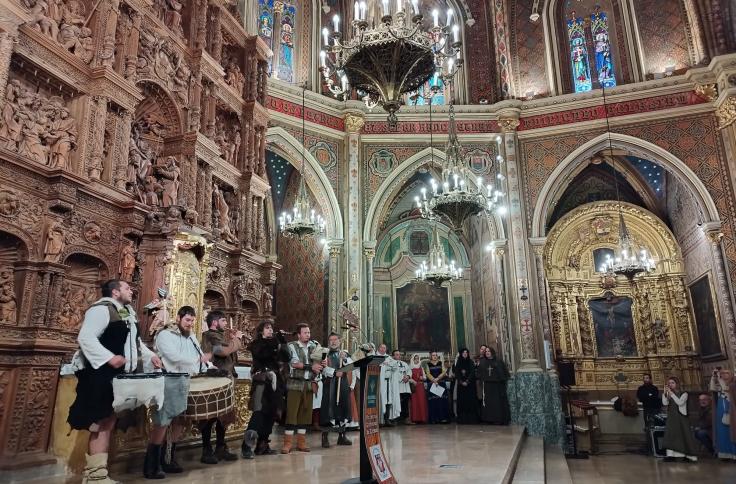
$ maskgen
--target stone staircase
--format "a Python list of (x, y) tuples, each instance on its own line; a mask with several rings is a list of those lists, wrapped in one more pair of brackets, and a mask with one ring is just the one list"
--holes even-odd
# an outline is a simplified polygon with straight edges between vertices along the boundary
[(569, 468), (562, 450), (556, 446), (545, 444), (542, 437), (527, 436), (523, 440), (520, 453), (510, 483), (515, 484), (573, 484)]

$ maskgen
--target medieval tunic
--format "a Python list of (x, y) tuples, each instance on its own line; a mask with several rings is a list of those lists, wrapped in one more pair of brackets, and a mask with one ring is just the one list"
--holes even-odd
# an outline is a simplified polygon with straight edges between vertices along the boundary
[(164, 379), (166, 387), (163, 407), (152, 414), (153, 423), (160, 426), (166, 426), (176, 417), (180, 415), (186, 410), (190, 384), (190, 379), (188, 375), (196, 375), (206, 370), (206, 365), (200, 361), (203, 353), (195, 337), (191, 334), (187, 335), (182, 334), (178, 327), (164, 329), (158, 333), (155, 339), (155, 347), (162, 361), (164, 369), (170, 373), (186, 374), (186, 376), (168, 376)]
[[(150, 360), (154, 353), (140, 342), (138, 327), (135, 312), (130, 306), (121, 304), (113, 298), (102, 298), (96, 302), (86, 311), (78, 338), (80, 349), (84, 362), (84, 368), (75, 373), (78, 379), (76, 399), (70, 408), (68, 422), (73, 429), (88, 430), (90, 426), (112, 415), (113, 411), (112, 405), (114, 398), (112, 381), (115, 376), (124, 372), (131, 373), (138, 367), (139, 351), (146, 370), (151, 370)], [(127, 359), (126, 364), (119, 368), (114, 368), (106, 363), (115, 355), (122, 355)]]
[(286, 383), (280, 371), (281, 364), (289, 361), (289, 354), (284, 337), (280, 333), (275, 338), (263, 338), (259, 335), (248, 347), (251, 352), (253, 362), (251, 370), (252, 386), (249, 408), (253, 411), (246, 430), (253, 430), (257, 432), (260, 440), (267, 440), (272, 430), (273, 422), (279, 419), (284, 407), (284, 398), (286, 391)]
[(221, 329), (216, 330), (208, 330), (202, 334), (202, 342), (201, 346), (204, 353), (213, 352), (212, 362), (219, 370), (224, 370), (234, 377), (237, 376), (235, 369), (237, 361), (237, 351), (225, 356), (217, 355), (230, 344), (226, 337), (225, 331)]
[(506, 384), (510, 376), (505, 363), (497, 358), (482, 358), (478, 366), (477, 373), (478, 378), (481, 382), (482, 399), (480, 413), (481, 421), (496, 424), (507, 425), (510, 421), (510, 409), (508, 400)]
[[(312, 384), (311, 355), (317, 346), (311, 341), (305, 344), (295, 340), (288, 345), (290, 353), (290, 373), (287, 382), (287, 408), (286, 425), (295, 426), (305, 428), (312, 422), (313, 399)], [(294, 365), (300, 362), (305, 366), (301, 369), (295, 368)]]
[[(344, 372), (343, 376), (339, 379), (335, 374), (331, 377), (327, 376), (328, 371), (323, 371), (322, 378), (322, 395), (320, 409), (320, 426), (324, 429), (334, 426), (342, 426), (352, 418), (351, 407), (350, 394), (352, 387), (347, 373)], [(340, 367), (348, 364), (353, 361), (339, 350), (330, 349), (327, 358), (328, 367), (334, 369), (336, 374), (340, 370)]]
[(417, 423), (427, 423), (428, 419), (427, 394), (424, 385), (424, 371), (421, 367), (421, 365), (412, 363), (411, 365), (412, 379), (415, 383), (411, 399), (410, 417), (412, 422)]
[(667, 406), (667, 420), (662, 445), (667, 451), (667, 457), (685, 457), (692, 461), (697, 460), (697, 447), (687, 414), (687, 404), (688, 396), (687, 392), (683, 392), (678, 395), (673, 393), (670, 398), (662, 394), (662, 404)]

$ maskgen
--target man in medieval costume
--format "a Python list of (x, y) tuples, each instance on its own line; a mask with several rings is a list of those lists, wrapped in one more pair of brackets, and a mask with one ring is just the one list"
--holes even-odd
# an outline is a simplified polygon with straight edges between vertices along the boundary
[[(393, 426), (395, 421), (401, 417), (401, 381), (403, 376), (402, 369), (400, 362), (395, 360), (390, 356), (386, 356), (386, 359), (382, 362), (380, 378), (381, 382), (381, 411), (382, 423), (388, 426)], [(386, 344), (381, 344), (378, 349), (377, 356), (381, 356), (386, 355)]]
[(322, 447), (329, 448), (329, 429), (336, 429), (339, 435), (336, 445), (352, 445), (351, 441), (345, 435), (347, 422), (351, 420), (351, 406), (350, 393), (353, 389), (356, 381), (355, 371), (352, 375), (352, 384), (347, 372), (340, 370), (345, 366), (352, 363), (352, 359), (341, 348), (341, 336), (334, 332), (329, 335), (328, 342), (327, 364), (322, 373), (322, 395), (320, 411), (320, 426), (322, 430)]
[(68, 421), (72, 429), (90, 431), (89, 446), (82, 483), (111, 484), (115, 482), (108, 477), (107, 462), (109, 444), (116, 422), (112, 404), (114, 399), (113, 380), (116, 375), (135, 372), (141, 362), (148, 369), (161, 367), (161, 360), (140, 341), (138, 323), (135, 312), (130, 305), (132, 301), (132, 290), (126, 282), (119, 280), (109, 280), (102, 285), (102, 298), (94, 303), (85, 313), (78, 338), (80, 350), (75, 356), (73, 364), (78, 368), (76, 398), (70, 408)]

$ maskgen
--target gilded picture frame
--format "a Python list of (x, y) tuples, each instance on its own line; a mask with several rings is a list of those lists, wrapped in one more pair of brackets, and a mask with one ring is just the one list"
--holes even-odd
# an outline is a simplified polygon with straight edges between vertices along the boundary
[(724, 343), (720, 322), (720, 313), (711, 270), (707, 271), (688, 284), (688, 294), (700, 352), (703, 361), (714, 361), (721, 360), (726, 358)]

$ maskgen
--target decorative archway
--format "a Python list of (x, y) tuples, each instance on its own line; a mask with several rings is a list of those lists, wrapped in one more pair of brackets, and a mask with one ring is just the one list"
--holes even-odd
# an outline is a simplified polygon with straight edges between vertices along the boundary
[[(654, 144), (632, 136), (618, 133), (610, 133), (610, 141), (613, 147), (629, 151), (633, 155), (648, 159), (659, 164), (678, 179), (683, 185), (689, 189), (699, 208), (703, 218), (702, 222), (716, 225), (721, 223), (717, 208), (706, 187), (693, 171), (681, 160), (669, 152)], [(559, 194), (563, 193), (572, 179), (572, 175), (582, 161), (587, 159), (609, 146), (609, 135), (604, 133), (580, 146), (560, 162), (547, 180), (540, 193), (533, 212), (531, 238), (545, 237), (546, 233), (546, 220)]]
[[(363, 242), (376, 241), (379, 234), (382, 217), (391, 206), (391, 202), (407, 181), (420, 167), (435, 162), (430, 168), (439, 167), (446, 158), (445, 153), (438, 149), (428, 147), (406, 159), (385, 179), (373, 196), (364, 223)], [(504, 238), (503, 226), (499, 217), (495, 213), (492, 217), (496, 230), (497, 238)], [(470, 180), (472, 184), (475, 180)]]
[(282, 127), (273, 127), (268, 129), (266, 136), (267, 143), (278, 150), (297, 170), (301, 169), (298, 161), (303, 155), (305, 160), (304, 173), (300, 173), (305, 179), (306, 184), (315, 196), (321, 207), (324, 211), (323, 216), (327, 223), (327, 234), (329, 238), (342, 240), (344, 236), (343, 217), (334, 191), (318, 162), (310, 152), (298, 141)]

